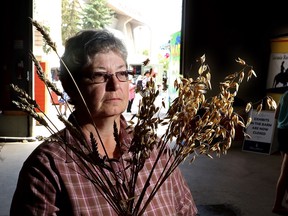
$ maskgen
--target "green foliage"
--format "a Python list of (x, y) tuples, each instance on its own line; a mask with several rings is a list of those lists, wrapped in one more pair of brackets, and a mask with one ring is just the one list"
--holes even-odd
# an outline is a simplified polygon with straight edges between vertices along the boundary
[(80, 11), (82, 10), (81, 5), (79, 2), (79, 0), (62, 0), (62, 22), (61, 26), (62, 34), (62, 43), (64, 44), (67, 39), (69, 38), (81, 29), (81, 25), (80, 20), (81, 22)]
[(111, 23), (111, 20), (113, 16), (113, 12), (108, 6), (107, 8), (107, 4), (106, 0), (88, 0), (85, 5), (83, 9), (82, 15), (83, 17), (82, 22), (83, 20), (82, 27), (84, 29), (88, 29), (103, 28)]
[[(43, 51), (45, 54), (49, 54), (51, 50), (51, 48), (47, 42), (46, 41), (45, 39), (42, 49), (43, 47)], [(50, 28), (45, 26), (43, 26), (44, 30), (49, 33), (50, 32)]]
[(142, 54), (145, 56), (149, 56), (149, 50), (145, 49), (146, 50), (143, 50)]
[(114, 13), (107, 5), (107, 0), (88, 0), (81, 4), (79, 0), (62, 0), (62, 43), (64, 44), (67, 39), (74, 35), (80, 30), (87, 29), (103, 28), (111, 23), (112, 18)]

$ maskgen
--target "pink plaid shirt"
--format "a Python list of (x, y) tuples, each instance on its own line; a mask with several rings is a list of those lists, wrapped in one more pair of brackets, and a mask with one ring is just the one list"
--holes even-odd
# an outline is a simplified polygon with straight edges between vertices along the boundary
[[(64, 149), (56, 142), (44, 142), (37, 147), (24, 163), (20, 173), (15, 193), (12, 202), (10, 213), (11, 216), (18, 215), (72, 215), (115, 216), (117, 215), (110, 205), (92, 183), (85, 177), (81, 173), (79, 166), (69, 157)], [(161, 215), (170, 216), (183, 215), (192, 216), (197, 214), (197, 209), (192, 197), (191, 193), (178, 167), (172, 174), (171, 174), (158, 191), (142, 216), (150, 216)], [(138, 194), (142, 189), (154, 163), (157, 151), (153, 151), (150, 157), (146, 162), (137, 179), (136, 194)], [(145, 194), (144, 200), (146, 200), (161, 172), (167, 159), (164, 155), (158, 163), (151, 180), (148, 190)], [(64, 129), (61, 133), (71, 143), (75, 142), (68, 130)], [(120, 133), (123, 139), (129, 140), (128, 135), (123, 128)], [(121, 163), (115, 163), (117, 167)], [(121, 157), (125, 157), (124, 153)]]

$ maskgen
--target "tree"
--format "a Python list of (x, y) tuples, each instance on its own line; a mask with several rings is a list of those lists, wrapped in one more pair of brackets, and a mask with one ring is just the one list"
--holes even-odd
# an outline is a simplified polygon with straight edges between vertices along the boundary
[(66, 40), (72, 36), (80, 30), (86, 29), (90, 29), (103, 28), (111, 23), (114, 13), (107, 5), (107, 0), (88, 0), (84, 1), (74, 0), (62, 0), (62, 43), (64, 44)]
[(62, 43), (64, 44), (67, 39), (69, 38), (81, 29), (81, 25), (80, 20), (81, 22), (81, 18), (80, 14), (82, 10), (81, 5), (79, 2), (79, 0), (62, 0), (62, 23), (61, 27), (62, 35)]
[(83, 29), (88, 29), (103, 28), (111, 23), (112, 18), (114, 14), (114, 12), (108, 7), (107, 6), (107, 1), (105, 0), (87, 0), (86, 4), (84, 6), (83, 13), (82, 11), (83, 16), (82, 21), (83, 21), (82, 25)]

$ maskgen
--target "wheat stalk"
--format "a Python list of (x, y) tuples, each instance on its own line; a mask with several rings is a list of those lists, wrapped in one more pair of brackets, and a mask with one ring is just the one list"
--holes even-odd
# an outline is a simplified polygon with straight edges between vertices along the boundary
[[(115, 160), (109, 158), (106, 152), (106, 157), (101, 158), (98, 151), (98, 144), (94, 136), (90, 135), (90, 142), (86, 141), (80, 129), (60, 115), (58, 117), (79, 143), (75, 146), (69, 143), (61, 137), (43, 139), (53, 139), (62, 144), (64, 149), (68, 148), (79, 159), (74, 161), (82, 170), (82, 175), (89, 179), (112, 207), (119, 216), (141, 216), (161, 186), (176, 168), (186, 159), (191, 156), (191, 163), (200, 153), (212, 158), (214, 153), (218, 156), (227, 153), (235, 137), (235, 127), (242, 127), (245, 137), (245, 128), (250, 124), (251, 119), (244, 120), (239, 114), (234, 111), (233, 103), (243, 80), (250, 81), (256, 74), (252, 66), (248, 65), (243, 59), (239, 58), (235, 60), (241, 67), (239, 71), (229, 75), (219, 84), (220, 92), (214, 96), (206, 99), (206, 94), (211, 88), (211, 75), (210, 68), (206, 61), (205, 54), (199, 58), (200, 65), (196, 79), (188, 78), (182, 78), (174, 83), (178, 95), (169, 108), (165, 117), (161, 118), (159, 114), (162, 107), (156, 107), (154, 103), (160, 92), (155, 89), (155, 83), (151, 79), (147, 84), (147, 91), (140, 103), (138, 113), (129, 120), (127, 130), (134, 136), (128, 150), (130, 157), (117, 161), (123, 166), (122, 177), (118, 179), (118, 170), (114, 169), (112, 164)], [(49, 128), (47, 122), (35, 111), (41, 109), (32, 98), (17, 86), (12, 85), (13, 90), (18, 94), (20, 101), (13, 101), (18, 107), (28, 113), (42, 124)], [(157, 147), (158, 154), (143, 189), (140, 194), (134, 194), (138, 175), (150, 154)], [(167, 155), (168, 160), (155, 186), (145, 202), (143, 200), (158, 162), (163, 155)], [(57, 92), (57, 96), (62, 94), (45, 76), (40, 65), (31, 52), (30, 56), (36, 66), (38, 76), (45, 84), (47, 89)], [(31, 22), (42, 35), (46, 42), (58, 55), (55, 44), (41, 26), (31, 18)], [(267, 97), (257, 103), (257, 111), (261, 112), (265, 99), (269, 109), (276, 109), (276, 104), (272, 97)], [(118, 146), (121, 146), (116, 125), (114, 123), (114, 137)], [(159, 125), (167, 127), (165, 133), (159, 138), (157, 132)], [(248, 112), (255, 107), (255, 103), (249, 102), (244, 110)], [(71, 74), (70, 75), (81, 97), (81, 93)], [(170, 142), (175, 142), (171, 149), (167, 147)], [(106, 150), (98, 133), (102, 147)], [(148, 59), (142, 63), (149, 64)], [(87, 104), (82, 96), (83, 104)]]

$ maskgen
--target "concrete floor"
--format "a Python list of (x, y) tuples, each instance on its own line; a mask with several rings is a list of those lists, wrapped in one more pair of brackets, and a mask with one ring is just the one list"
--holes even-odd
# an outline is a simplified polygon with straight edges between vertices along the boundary
[[(191, 165), (188, 160), (180, 166), (192, 192), (194, 199), (198, 207), (200, 216), (239, 216), (274, 216), (271, 212), (275, 194), (275, 187), (280, 170), (281, 162), (281, 157), (277, 152), (271, 155), (242, 151), (242, 142), (233, 144), (227, 155), (211, 159), (202, 155), (198, 156)], [(18, 174), (23, 162), (31, 152), (39, 143), (35, 142), (21, 143), (17, 142), (13, 143), (2, 143), (1, 147), (0, 156), (0, 216), (9, 215), (9, 209), (13, 193), (16, 185)], [(42, 126), (38, 126), (37, 130), (43, 134)]]
[[(205, 156), (200, 156), (190, 165), (188, 161), (181, 165), (180, 167), (186, 179), (193, 194), (196, 203), (199, 208), (199, 212), (201, 216), (212, 215), (231, 216), (235, 215), (248, 216), (267, 216), (272, 215), (271, 210), (273, 203), (275, 187), (280, 168), (281, 158), (280, 154), (266, 155), (242, 151), (240, 145), (231, 148), (227, 155), (217, 158), (211, 159)], [(0, 154), (0, 214), (1, 216), (8, 215), (10, 204), (15, 187), (19, 170), (24, 160), (29, 154), (39, 143), (11, 143), (3, 145)], [(231, 214), (223, 208), (226, 207), (233, 212)], [(220, 206), (217, 211), (216, 206)]]
[[(199, 208), (199, 212), (201, 216), (212, 215), (231, 216), (235, 215), (248, 216), (273, 216), (271, 209), (274, 201), (275, 191), (275, 187), (280, 170), (281, 162), (281, 156), (278, 154), (266, 155), (255, 153), (242, 151), (241, 145), (237, 144), (228, 151), (228, 154), (219, 158), (210, 159), (204, 156), (198, 157), (192, 164), (186, 163), (180, 166), (193, 194), (196, 203)], [(223, 212), (218, 214), (212, 210), (208, 211), (211, 207), (216, 205), (228, 207), (228, 209), (233, 210), (233, 214), (223, 210)]]

